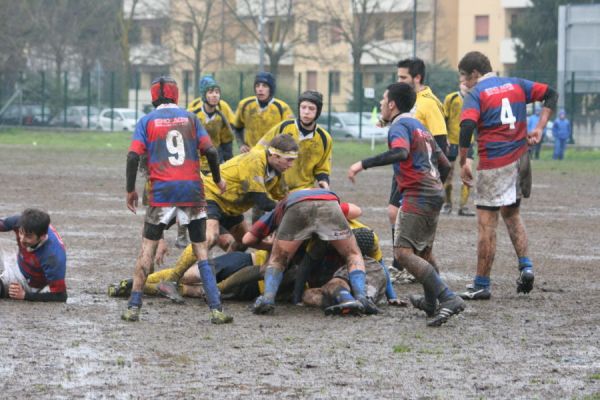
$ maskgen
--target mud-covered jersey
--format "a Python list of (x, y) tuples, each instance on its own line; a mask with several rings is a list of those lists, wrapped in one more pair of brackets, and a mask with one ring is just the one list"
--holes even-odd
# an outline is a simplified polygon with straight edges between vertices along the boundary
[(448, 161), (432, 136), (420, 122), (406, 114), (398, 116), (389, 128), (388, 137), (388, 145), (390, 149), (399, 148), (408, 151), (408, 158), (393, 165), (396, 181), (403, 198), (401, 208), (403, 212), (427, 215), (437, 213), (440, 209), (444, 199), (444, 191), (438, 168), (439, 164), (449, 165)]
[(282, 199), (287, 193), (287, 188), (280, 174), (268, 166), (266, 150), (254, 150), (235, 156), (220, 166), (221, 177), (226, 183), (226, 191), (221, 194), (219, 189), (210, 176), (204, 178), (207, 200), (211, 200), (217, 203), (223, 212), (231, 216), (240, 215), (255, 205), (250, 193), (264, 193), (275, 199)]
[(273, 97), (268, 104), (262, 109), (255, 95), (241, 100), (238, 105), (234, 119), (233, 126), (238, 129), (244, 128), (244, 139), (246, 144), (253, 148), (258, 142), (272, 127), (285, 120), (293, 117), (292, 109), (283, 101)]
[(433, 136), (443, 135), (447, 135), (447, 130), (444, 115), (444, 109), (442, 104), (428, 86), (426, 86), (416, 94), (416, 100), (414, 108), (414, 118), (420, 121)]
[(205, 206), (204, 192), (199, 165), (199, 154), (204, 154), (206, 150), (212, 146), (210, 138), (196, 116), (172, 104), (165, 104), (138, 120), (129, 150), (141, 155), (147, 152), (147, 161), (150, 185), (149, 196), (149, 205), (157, 207), (176, 206)]
[(31, 252), (22, 244), (18, 233), (20, 215), (0, 219), (0, 232), (14, 231), (16, 235), (17, 243), (19, 250), (17, 261), (20, 270), (31, 288), (41, 289), (48, 286), (51, 293), (62, 293), (66, 292), (66, 285), (65, 281), (66, 271), (66, 253), (64, 244), (60, 236), (52, 225), (49, 226), (47, 240)]
[(474, 121), (477, 125), (477, 137), (479, 161), (478, 170), (493, 169), (503, 167), (519, 159), (522, 154), (528, 150), (527, 139), (526, 104), (537, 101), (542, 101), (547, 91), (548, 85), (517, 78), (498, 77), (486, 75), (473, 87), (465, 97), (460, 121), (469, 120)]
[(278, 203), (275, 209), (265, 214), (257, 221), (253, 224), (250, 231), (254, 236), (260, 240), (264, 239), (277, 229), (287, 209), (291, 206), (300, 202), (307, 201), (333, 201), (340, 202), (339, 197), (332, 191), (324, 189), (308, 189), (304, 190), (298, 190), (290, 193)]
[(290, 190), (303, 189), (307, 189), (313, 187), (316, 180), (325, 176), (329, 177), (331, 173), (332, 141), (330, 134), (324, 129), (317, 124), (315, 130), (307, 134), (302, 134), (299, 126), (300, 122), (295, 119), (288, 119), (275, 126), (260, 139), (255, 148), (260, 149), (266, 149), (273, 138), (279, 134), (287, 134), (293, 137), (299, 145), (298, 157), (289, 169), (284, 172), (283, 176)]

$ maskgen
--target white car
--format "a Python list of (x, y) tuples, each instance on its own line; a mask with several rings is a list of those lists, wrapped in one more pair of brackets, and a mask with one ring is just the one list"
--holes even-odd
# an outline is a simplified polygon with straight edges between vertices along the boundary
[[(344, 112), (331, 112), (331, 125), (330, 134), (334, 137), (359, 138), (359, 133), (363, 140), (372, 138), (379, 139), (387, 139), (387, 129), (374, 126), (370, 113)], [(324, 112), (317, 121), (317, 122), (327, 130), (329, 114)], [(362, 118), (362, 126), (359, 126), (359, 117)]]
[[(98, 118), (98, 129), (105, 131), (134, 131), (137, 120), (138, 120), (145, 115), (143, 112), (128, 108), (116, 108), (112, 109), (108, 108), (101, 111)], [(112, 122), (112, 130), (111, 127), (111, 120)]]

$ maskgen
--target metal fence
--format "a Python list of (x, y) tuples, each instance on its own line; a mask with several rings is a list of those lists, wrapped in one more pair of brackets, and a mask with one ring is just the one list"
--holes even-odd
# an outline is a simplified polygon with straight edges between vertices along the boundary
[[(25, 71), (11, 76), (0, 73), (0, 125), (41, 125), (113, 130), (122, 128), (111, 121), (109, 125), (99, 125), (97, 119), (101, 110), (128, 107), (135, 110), (136, 117), (152, 109), (149, 99), (149, 87), (141, 87), (142, 78), (139, 73), (126, 80), (122, 73), (107, 71), (79, 74), (65, 72), (58, 74), (46, 71)], [(359, 73), (332, 71), (324, 73), (308, 72), (294, 74), (282, 72), (278, 76), (276, 97), (285, 101), (296, 110), (298, 94), (308, 89), (322, 91), (324, 98), (323, 117), (328, 130), (332, 130), (332, 113), (362, 113), (366, 116), (378, 112), (379, 102), (387, 86), (395, 80), (395, 68), (388, 72)], [(600, 95), (594, 91), (600, 79), (597, 72), (574, 72), (565, 78), (565, 87), (557, 88), (563, 99), (564, 108), (575, 126), (577, 120), (600, 119)], [(221, 86), (222, 96), (234, 109), (240, 100), (253, 94), (254, 72), (217, 71), (212, 73)], [(458, 74), (451, 70), (433, 67), (428, 71), (426, 82), (442, 102), (446, 94), (458, 89)], [(498, 74), (516, 76), (556, 85), (558, 74), (554, 71), (512, 71)], [(197, 91), (189, 74), (178, 78), (180, 85), (180, 106), (187, 106), (196, 96)], [(369, 125), (369, 118), (358, 118), (358, 137), (362, 136), (365, 125)], [(589, 93), (581, 89), (589, 86)]]

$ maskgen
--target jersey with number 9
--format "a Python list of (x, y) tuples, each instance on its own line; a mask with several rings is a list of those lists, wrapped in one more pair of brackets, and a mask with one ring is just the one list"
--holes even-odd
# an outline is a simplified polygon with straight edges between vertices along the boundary
[(461, 121), (472, 120), (477, 124), (477, 135), (479, 162), (478, 169), (493, 169), (505, 166), (517, 160), (528, 149), (527, 138), (526, 104), (537, 101), (541, 101), (545, 96), (548, 86), (544, 84), (516, 78), (490, 76), (480, 80), (475, 86), (465, 97), (461, 115)]
[(196, 116), (174, 105), (163, 105), (139, 120), (136, 127), (129, 150), (141, 155), (146, 153), (150, 184), (149, 197), (149, 205), (157, 207), (176, 206), (205, 206), (204, 190), (199, 167), (199, 153), (204, 154), (207, 149), (212, 146), (210, 138)]

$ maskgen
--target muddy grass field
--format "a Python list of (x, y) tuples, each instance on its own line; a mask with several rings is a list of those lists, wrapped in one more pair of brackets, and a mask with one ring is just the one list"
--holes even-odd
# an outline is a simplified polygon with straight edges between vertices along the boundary
[[(98, 149), (89, 151), (0, 143), (0, 216), (21, 212), (27, 205), (47, 208), (68, 249), (68, 304), (39, 304), (0, 300), (0, 399), (23, 398), (119, 398), (227, 398), (355, 398), (359, 399), (442, 398), (555, 398), (600, 399), (600, 182), (597, 171), (600, 162), (554, 164), (546, 159), (535, 164), (533, 198), (523, 202), (523, 214), (530, 237), (530, 254), (536, 269), (535, 290), (529, 295), (516, 295), (517, 260), (503, 225), (498, 232), (498, 250), (492, 274), (493, 300), (468, 304), (466, 311), (439, 329), (425, 327), (425, 314), (414, 309), (383, 306), (379, 316), (340, 318), (326, 317), (318, 310), (280, 304), (274, 316), (255, 316), (248, 311), (246, 303), (227, 302), (224, 307), (236, 317), (233, 325), (213, 326), (209, 322), (206, 304), (191, 298), (181, 307), (161, 298), (145, 298), (141, 323), (125, 323), (118, 318), (127, 301), (106, 297), (107, 285), (131, 274), (139, 246), (143, 215), (132, 215), (125, 207), (124, 185), (125, 149)], [(354, 187), (344, 179), (349, 157), (338, 156), (332, 180), (333, 188), (346, 200), (363, 205), (363, 220), (380, 234), (386, 259), (391, 259), (391, 240), (385, 212), (390, 182), (390, 169), (384, 168), (363, 172)], [(440, 218), (435, 252), (445, 278), (454, 290), (462, 290), (474, 273), (476, 258), (476, 220), (454, 215)], [(13, 233), (0, 234), (0, 248), (4, 262), (12, 262), (16, 247)], [(401, 298), (420, 291), (420, 285), (395, 285)], [(177, 249), (172, 246), (168, 265), (176, 259)], [(167, 239), (173, 245), (176, 232), (167, 232)]]

